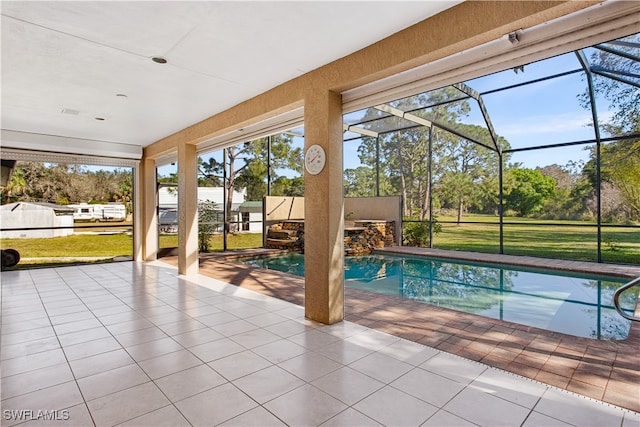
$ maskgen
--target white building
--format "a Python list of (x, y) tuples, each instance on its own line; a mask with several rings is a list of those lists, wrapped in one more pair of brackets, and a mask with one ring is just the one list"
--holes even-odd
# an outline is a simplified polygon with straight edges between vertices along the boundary
[(263, 201), (246, 201), (238, 206), (238, 210), (242, 220), (242, 224), (239, 230), (259, 233), (263, 232)]
[(74, 213), (73, 216), (75, 221), (124, 221), (126, 218), (126, 208), (124, 204), (120, 203), (94, 204), (80, 203), (82, 204), (70, 204), (69, 207), (74, 209)]
[[(221, 211), (224, 201), (224, 188), (220, 187), (198, 187), (198, 201), (200, 202), (208, 200), (220, 205)], [(178, 196), (177, 187), (161, 187), (158, 192), (158, 203), (160, 208), (177, 208), (178, 204)], [(233, 192), (233, 205), (239, 205), (245, 201), (245, 190), (241, 192)]]
[[(245, 202), (246, 193), (243, 189), (242, 192), (233, 192), (233, 202), (230, 214), (232, 226), (232, 231), (241, 231), (262, 232), (262, 202)], [(159, 221), (160, 232), (173, 233), (177, 232), (177, 221), (178, 195), (176, 187), (161, 187), (158, 191)], [(217, 206), (220, 212), (220, 222), (222, 222), (222, 213), (224, 209), (224, 187), (198, 187), (198, 202), (209, 201), (214, 202)]]
[(0, 233), (0, 238), (43, 238), (68, 236), (73, 234), (74, 219), (73, 217), (74, 209), (64, 206), (48, 203), (24, 202), (17, 202), (0, 206), (0, 227), (2, 230)]

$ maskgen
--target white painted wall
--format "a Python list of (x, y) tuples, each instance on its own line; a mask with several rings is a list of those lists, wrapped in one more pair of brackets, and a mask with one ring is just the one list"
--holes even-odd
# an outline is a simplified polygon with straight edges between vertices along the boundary
[[(248, 232), (252, 232), (257, 233), (262, 233), (263, 229), (262, 220), (262, 214), (261, 212), (257, 213), (250, 212), (249, 215), (250, 223)], [(259, 221), (257, 222), (252, 222), (254, 221)]]
[[(74, 222), (72, 213), (56, 215), (53, 209), (48, 207), (24, 202), (19, 202), (0, 206), (0, 227), (3, 229), (0, 233), (0, 238), (44, 238), (68, 236), (73, 234), (73, 228)], [(44, 227), (70, 227), (72, 228), (58, 229), (30, 230), (5, 231), (5, 229), (18, 228), (41, 228)]]
[[(209, 200), (217, 204), (221, 210), (223, 209), (224, 195), (222, 187), (198, 187), (198, 200), (201, 201)], [(167, 187), (160, 187), (158, 194), (158, 203), (161, 208), (170, 208), (177, 209), (178, 203), (177, 192)], [(262, 232), (262, 212), (255, 213), (250, 212), (250, 221), (260, 221), (256, 223), (251, 222), (249, 228), (248, 232), (254, 232), (258, 233)], [(163, 232), (176, 233), (177, 227), (174, 223), (172, 214), (166, 214)], [(234, 192), (233, 205), (238, 206), (245, 201), (245, 189), (240, 192)], [(241, 220), (241, 215), (236, 212), (232, 214), (232, 225), (238, 231), (242, 229), (242, 224), (236, 224), (236, 222)], [(166, 218), (171, 218), (171, 220), (166, 220)], [(163, 223), (162, 218), (159, 222)]]
[[(224, 202), (224, 188), (220, 187), (198, 187), (198, 201), (202, 201), (209, 200), (217, 204), (222, 205)], [(177, 190), (172, 192), (170, 188), (164, 187), (160, 187), (158, 195), (159, 204), (161, 207), (170, 206), (178, 206), (178, 197)], [(245, 201), (245, 190), (241, 192), (234, 192), (233, 199), (233, 204), (238, 204)]]

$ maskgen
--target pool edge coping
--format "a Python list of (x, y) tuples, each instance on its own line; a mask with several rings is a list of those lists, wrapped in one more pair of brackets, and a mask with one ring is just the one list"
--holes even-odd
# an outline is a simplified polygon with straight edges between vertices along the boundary
[(376, 249), (373, 253), (385, 253), (406, 255), (427, 256), (436, 258), (488, 263), (524, 267), (548, 269), (587, 274), (606, 275), (632, 279), (640, 276), (640, 266), (624, 264), (598, 263), (594, 262), (558, 259), (526, 256), (459, 251), (401, 246), (394, 246)]

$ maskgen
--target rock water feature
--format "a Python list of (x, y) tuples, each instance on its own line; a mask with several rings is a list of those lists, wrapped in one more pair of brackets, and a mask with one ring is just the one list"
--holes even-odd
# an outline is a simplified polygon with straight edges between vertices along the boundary
[[(357, 220), (353, 221), (345, 221), (344, 236), (344, 247), (345, 255), (349, 256), (370, 254), (374, 249), (385, 247), (394, 246), (396, 241), (395, 234), (395, 222), (383, 220)], [(286, 220), (270, 226), (267, 233), (266, 246), (268, 248), (304, 251), (304, 220)]]
[(304, 251), (304, 220), (286, 220), (270, 226), (267, 232), (266, 244), (266, 248), (294, 250), (302, 252)]

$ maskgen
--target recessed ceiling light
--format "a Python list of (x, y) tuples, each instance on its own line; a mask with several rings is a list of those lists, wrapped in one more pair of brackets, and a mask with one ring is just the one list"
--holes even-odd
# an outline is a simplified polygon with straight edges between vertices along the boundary
[(102, 117), (95, 117), (95, 120), (102, 121), (103, 121), (106, 119)]
[(152, 60), (153, 61), (160, 64), (166, 64), (167, 62), (167, 60), (165, 58), (161, 57), (153, 57)]
[(116, 94), (116, 97), (126, 98), (129, 97), (125, 94), (120, 93)]

